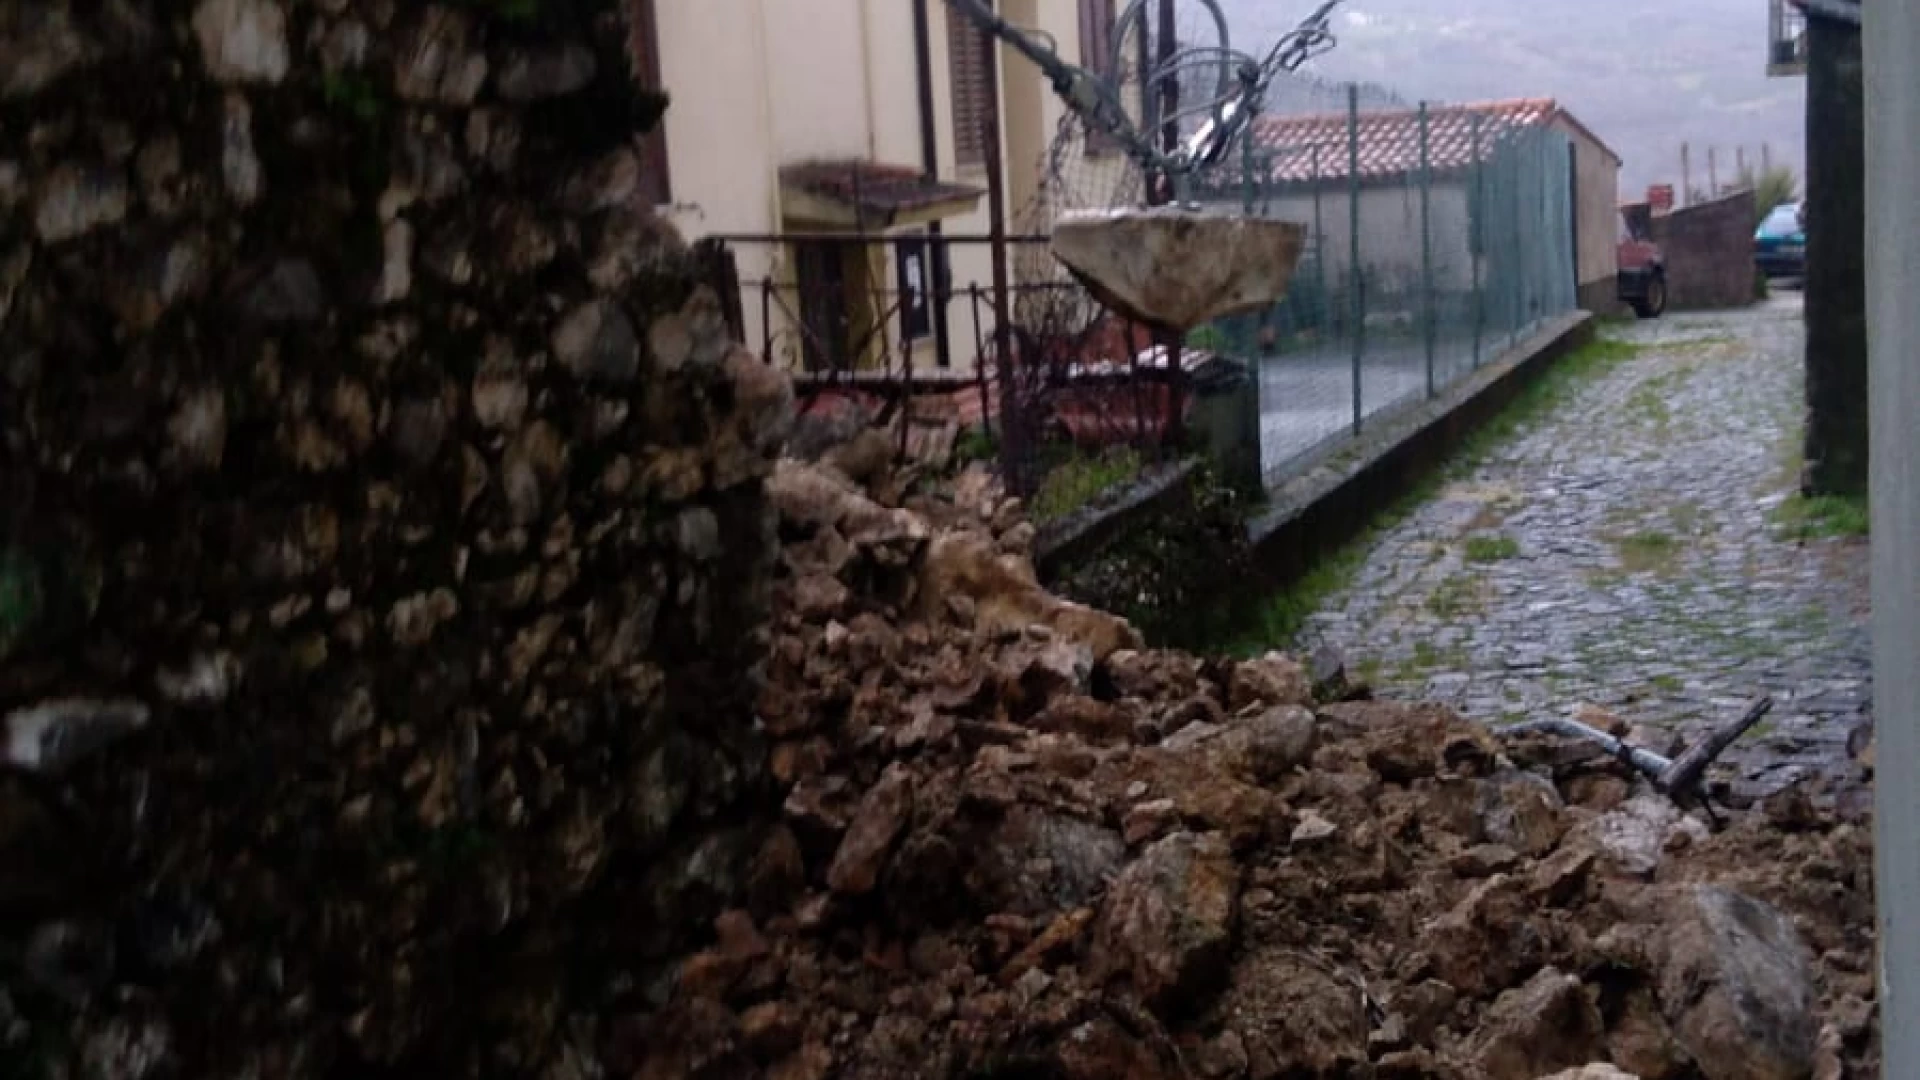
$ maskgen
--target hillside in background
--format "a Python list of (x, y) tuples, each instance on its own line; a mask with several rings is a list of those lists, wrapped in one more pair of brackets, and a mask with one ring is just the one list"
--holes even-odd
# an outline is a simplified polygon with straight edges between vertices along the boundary
[[(1717, 146), (1722, 181), (1733, 175), (1736, 146), (1756, 160), (1763, 145), (1770, 145), (1774, 160), (1802, 171), (1804, 79), (1768, 79), (1764, 72), (1766, 17), (1764, 0), (1698, 0), (1682, 5), (1656, 0), (1348, 0), (1337, 20), (1339, 48), (1314, 62), (1311, 70), (1320, 77), (1378, 83), (1410, 102), (1544, 96), (1556, 98), (1627, 159), (1621, 175), (1622, 193), (1637, 193), (1653, 182), (1680, 182), (1680, 147), (1693, 144), (1693, 185), (1703, 189), (1707, 182), (1707, 146)], [(1259, 52), (1310, 8), (1304, 0), (1221, 0), (1233, 24), (1236, 47)]]

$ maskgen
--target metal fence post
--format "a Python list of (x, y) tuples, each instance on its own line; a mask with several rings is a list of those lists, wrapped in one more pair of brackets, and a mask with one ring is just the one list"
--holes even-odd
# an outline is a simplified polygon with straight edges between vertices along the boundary
[(1359, 84), (1349, 84), (1348, 89), (1348, 147), (1349, 271), (1351, 331), (1353, 336), (1352, 349), (1353, 426), (1356, 434), (1360, 431), (1364, 415), (1362, 369), (1365, 341), (1364, 329), (1365, 307), (1360, 260), (1360, 226), (1361, 222), (1359, 168)]
[(1513, 262), (1507, 274), (1507, 302), (1513, 306), (1513, 317), (1507, 321), (1507, 349), (1521, 343), (1521, 322), (1526, 314), (1526, 246), (1518, 216), (1525, 211), (1523, 203), (1526, 198), (1526, 159), (1522, 153), (1526, 144), (1525, 133), (1513, 143), (1513, 179), (1507, 212), (1513, 219), (1507, 233), (1513, 234)]
[(1311, 149), (1314, 256), (1316, 276), (1315, 302), (1321, 306), (1316, 313), (1316, 328), (1323, 337), (1330, 328), (1331, 313), (1329, 300), (1326, 262), (1327, 248), (1324, 231), (1321, 162), (1321, 147), (1317, 141)]
[(1435, 293), (1431, 217), (1430, 117), (1428, 103), (1421, 101), (1419, 110), (1421, 173), (1421, 201), (1423, 308), (1427, 395), (1430, 399), (1436, 395), (1436, 356)]
[(1471, 120), (1474, 187), (1472, 219), (1469, 224), (1473, 235), (1471, 257), (1472, 288), (1474, 305), (1473, 366), (1476, 371), (1481, 364), (1486, 311), (1484, 288), (1480, 267), (1486, 256), (1485, 219), (1488, 213), (1485, 204), (1485, 161), (1481, 146), (1482, 115), (1476, 111)]

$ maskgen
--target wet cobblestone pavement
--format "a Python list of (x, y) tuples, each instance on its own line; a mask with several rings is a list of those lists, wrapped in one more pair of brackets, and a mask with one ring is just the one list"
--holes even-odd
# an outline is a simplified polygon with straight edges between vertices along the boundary
[(1565, 713), (1582, 702), (1600, 705), (1636, 724), (1689, 739), (1765, 692), (1777, 701), (1771, 715), (1724, 757), (1721, 774), (1756, 795), (1811, 774), (1847, 775), (1846, 734), (1868, 716), (1870, 659), (1866, 611), (1868, 560), (1864, 539), (1800, 539), (1779, 518), (1796, 481), (1801, 407), (1802, 327), (1797, 293), (1742, 312), (1683, 315), (1602, 330), (1641, 347), (1640, 353), (1585, 383), (1372, 544), (1354, 584), (1328, 600), (1301, 633), (1301, 645), (1335, 645), (1384, 694), (1448, 701), (1476, 719), (1499, 723)]

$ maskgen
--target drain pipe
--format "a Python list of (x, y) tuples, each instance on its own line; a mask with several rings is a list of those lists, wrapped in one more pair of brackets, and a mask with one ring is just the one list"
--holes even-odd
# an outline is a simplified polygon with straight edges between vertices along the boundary
[[(914, 32), (919, 122), (923, 170), (928, 181), (938, 180), (939, 167), (931, 40), (930, 0), (914, 0)], [(948, 321), (948, 295), (950, 288), (950, 261), (945, 256), (942, 223), (936, 220), (929, 224), (923, 287), (931, 292), (928, 300), (935, 342), (936, 362), (941, 369), (949, 369), (952, 363)]]

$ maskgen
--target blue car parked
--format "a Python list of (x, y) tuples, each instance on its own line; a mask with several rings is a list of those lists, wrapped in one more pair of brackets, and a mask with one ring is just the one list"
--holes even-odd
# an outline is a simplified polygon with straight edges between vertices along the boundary
[(1796, 202), (1782, 204), (1771, 211), (1756, 230), (1754, 239), (1756, 264), (1769, 278), (1804, 276), (1806, 243), (1803, 203)]

